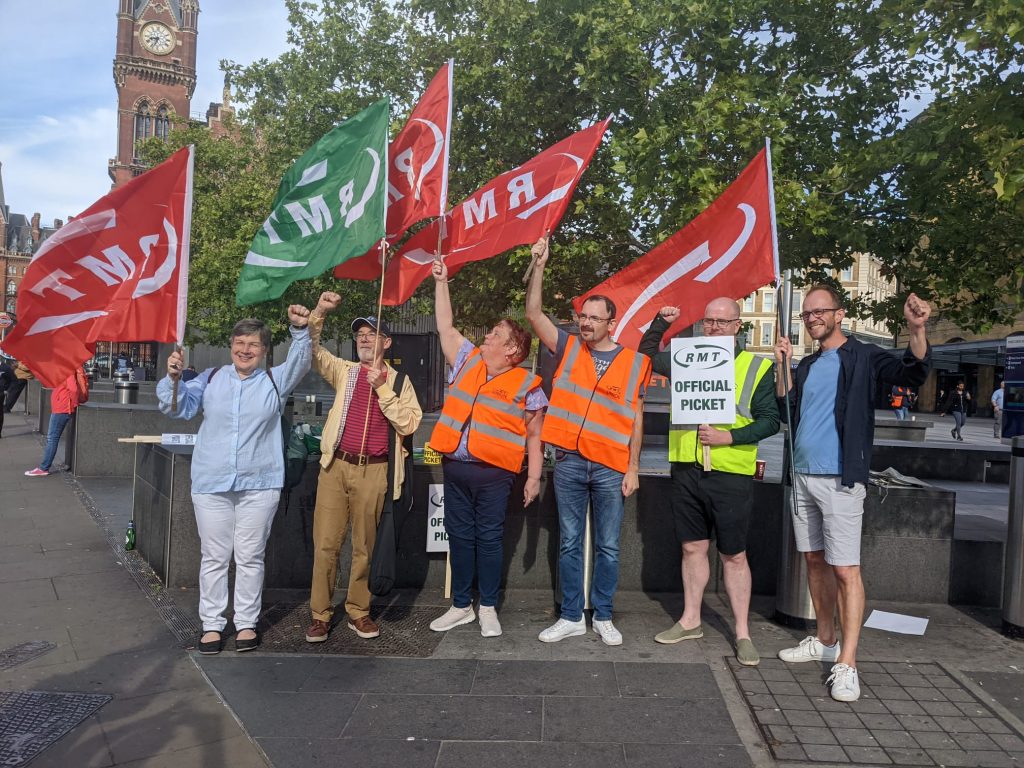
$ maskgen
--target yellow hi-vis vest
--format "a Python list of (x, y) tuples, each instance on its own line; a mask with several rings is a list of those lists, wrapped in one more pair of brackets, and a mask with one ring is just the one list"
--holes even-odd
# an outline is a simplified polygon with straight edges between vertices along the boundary
[[(752, 398), (758, 384), (771, 367), (772, 361), (744, 351), (737, 353), (734, 363), (735, 369), (736, 420), (729, 428), (735, 429), (754, 422), (750, 409)], [(756, 470), (757, 444), (711, 446), (711, 465), (713, 470), (753, 476)], [(703, 452), (695, 429), (669, 427), (669, 462), (703, 463)]]

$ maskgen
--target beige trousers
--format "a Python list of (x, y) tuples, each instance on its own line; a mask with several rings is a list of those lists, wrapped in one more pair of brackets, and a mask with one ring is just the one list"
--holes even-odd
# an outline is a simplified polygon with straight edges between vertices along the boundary
[(340, 552), (351, 520), (352, 536), (351, 570), (345, 607), (348, 617), (355, 619), (369, 615), (371, 595), (368, 586), (369, 569), (378, 525), (384, 504), (387, 485), (387, 463), (359, 466), (335, 459), (328, 469), (320, 468), (313, 526), (314, 560), (310, 603), (313, 619), (330, 622), (333, 612), (333, 598)]

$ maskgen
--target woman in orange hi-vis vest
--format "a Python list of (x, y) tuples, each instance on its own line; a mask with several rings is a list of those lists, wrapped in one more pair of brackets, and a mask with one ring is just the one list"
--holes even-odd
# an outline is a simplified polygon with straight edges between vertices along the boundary
[(524, 505), (530, 504), (539, 494), (543, 457), (540, 435), (546, 398), (540, 387), (540, 378), (519, 366), (529, 353), (532, 336), (510, 318), (498, 321), (478, 348), (454, 328), (446, 266), (438, 260), (432, 268), (436, 283), (435, 312), (442, 349), (451, 371), (444, 407), (430, 439), (430, 447), (443, 454), (445, 525), (449, 543), (452, 574), (452, 607), (429, 625), (433, 631), (445, 631), (474, 620), (471, 588), (475, 576), (478, 583), (480, 628), (482, 637), (496, 637), (502, 632), (496, 611), (503, 563), (503, 526), (508, 499), (516, 476), (521, 470), (524, 457), (528, 460), (528, 474), (524, 492)]

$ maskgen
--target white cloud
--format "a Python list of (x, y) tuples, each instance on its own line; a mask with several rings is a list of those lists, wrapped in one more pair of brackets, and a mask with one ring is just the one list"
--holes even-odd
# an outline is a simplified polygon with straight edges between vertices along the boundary
[[(115, 153), (117, 96), (112, 74), (117, 22), (116, 3), (74, 0), (3, 0), (4, 61), (18, 63), (0, 90), (0, 159), (5, 200), (15, 212), (29, 214), (40, 212), (45, 223), (79, 213), (110, 189), (106, 163)], [(206, 0), (199, 18), (197, 85), (191, 104), (191, 113), (204, 115), (209, 103), (221, 101), (223, 80), (218, 61), (228, 59), (245, 64), (260, 58), (276, 58), (286, 48), (287, 16), (282, 0), (249, 0), (245, 3)]]

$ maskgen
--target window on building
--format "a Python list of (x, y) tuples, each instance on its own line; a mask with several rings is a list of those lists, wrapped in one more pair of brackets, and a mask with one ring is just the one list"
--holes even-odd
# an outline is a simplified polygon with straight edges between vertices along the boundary
[(162, 105), (157, 111), (155, 122), (155, 135), (160, 138), (166, 140), (170, 131), (170, 122), (168, 109), (166, 105)]
[(16, 300), (12, 298), (8, 300), (6, 306), (6, 311), (13, 314), (16, 310)]
[(772, 322), (761, 322), (761, 333), (760, 346), (764, 347), (767, 346), (774, 346), (774, 327)]
[(9, 265), (7, 270), (8, 274), (12, 274), (10, 275), (16, 274), (16, 267), (13, 265)]
[(762, 310), (765, 312), (774, 312), (774, 300), (775, 296), (774, 291), (768, 290), (763, 294), (762, 301)]
[(795, 346), (799, 346), (800, 342), (800, 338), (801, 328), (799, 323), (793, 323), (790, 327), (790, 332), (789, 336), (791, 344)]
[(143, 101), (138, 104), (135, 116), (134, 136), (136, 144), (152, 135), (152, 116), (148, 102)]
[(752, 295), (744, 299), (743, 304), (743, 311), (748, 312), (754, 312), (754, 296)]
[(6, 291), (8, 295), (14, 295), (16, 292), (16, 283), (13, 281), (7, 281), (7, 289)]
[(854, 269), (852, 265), (842, 269), (840, 275), (841, 273), (841, 281), (854, 281)]

